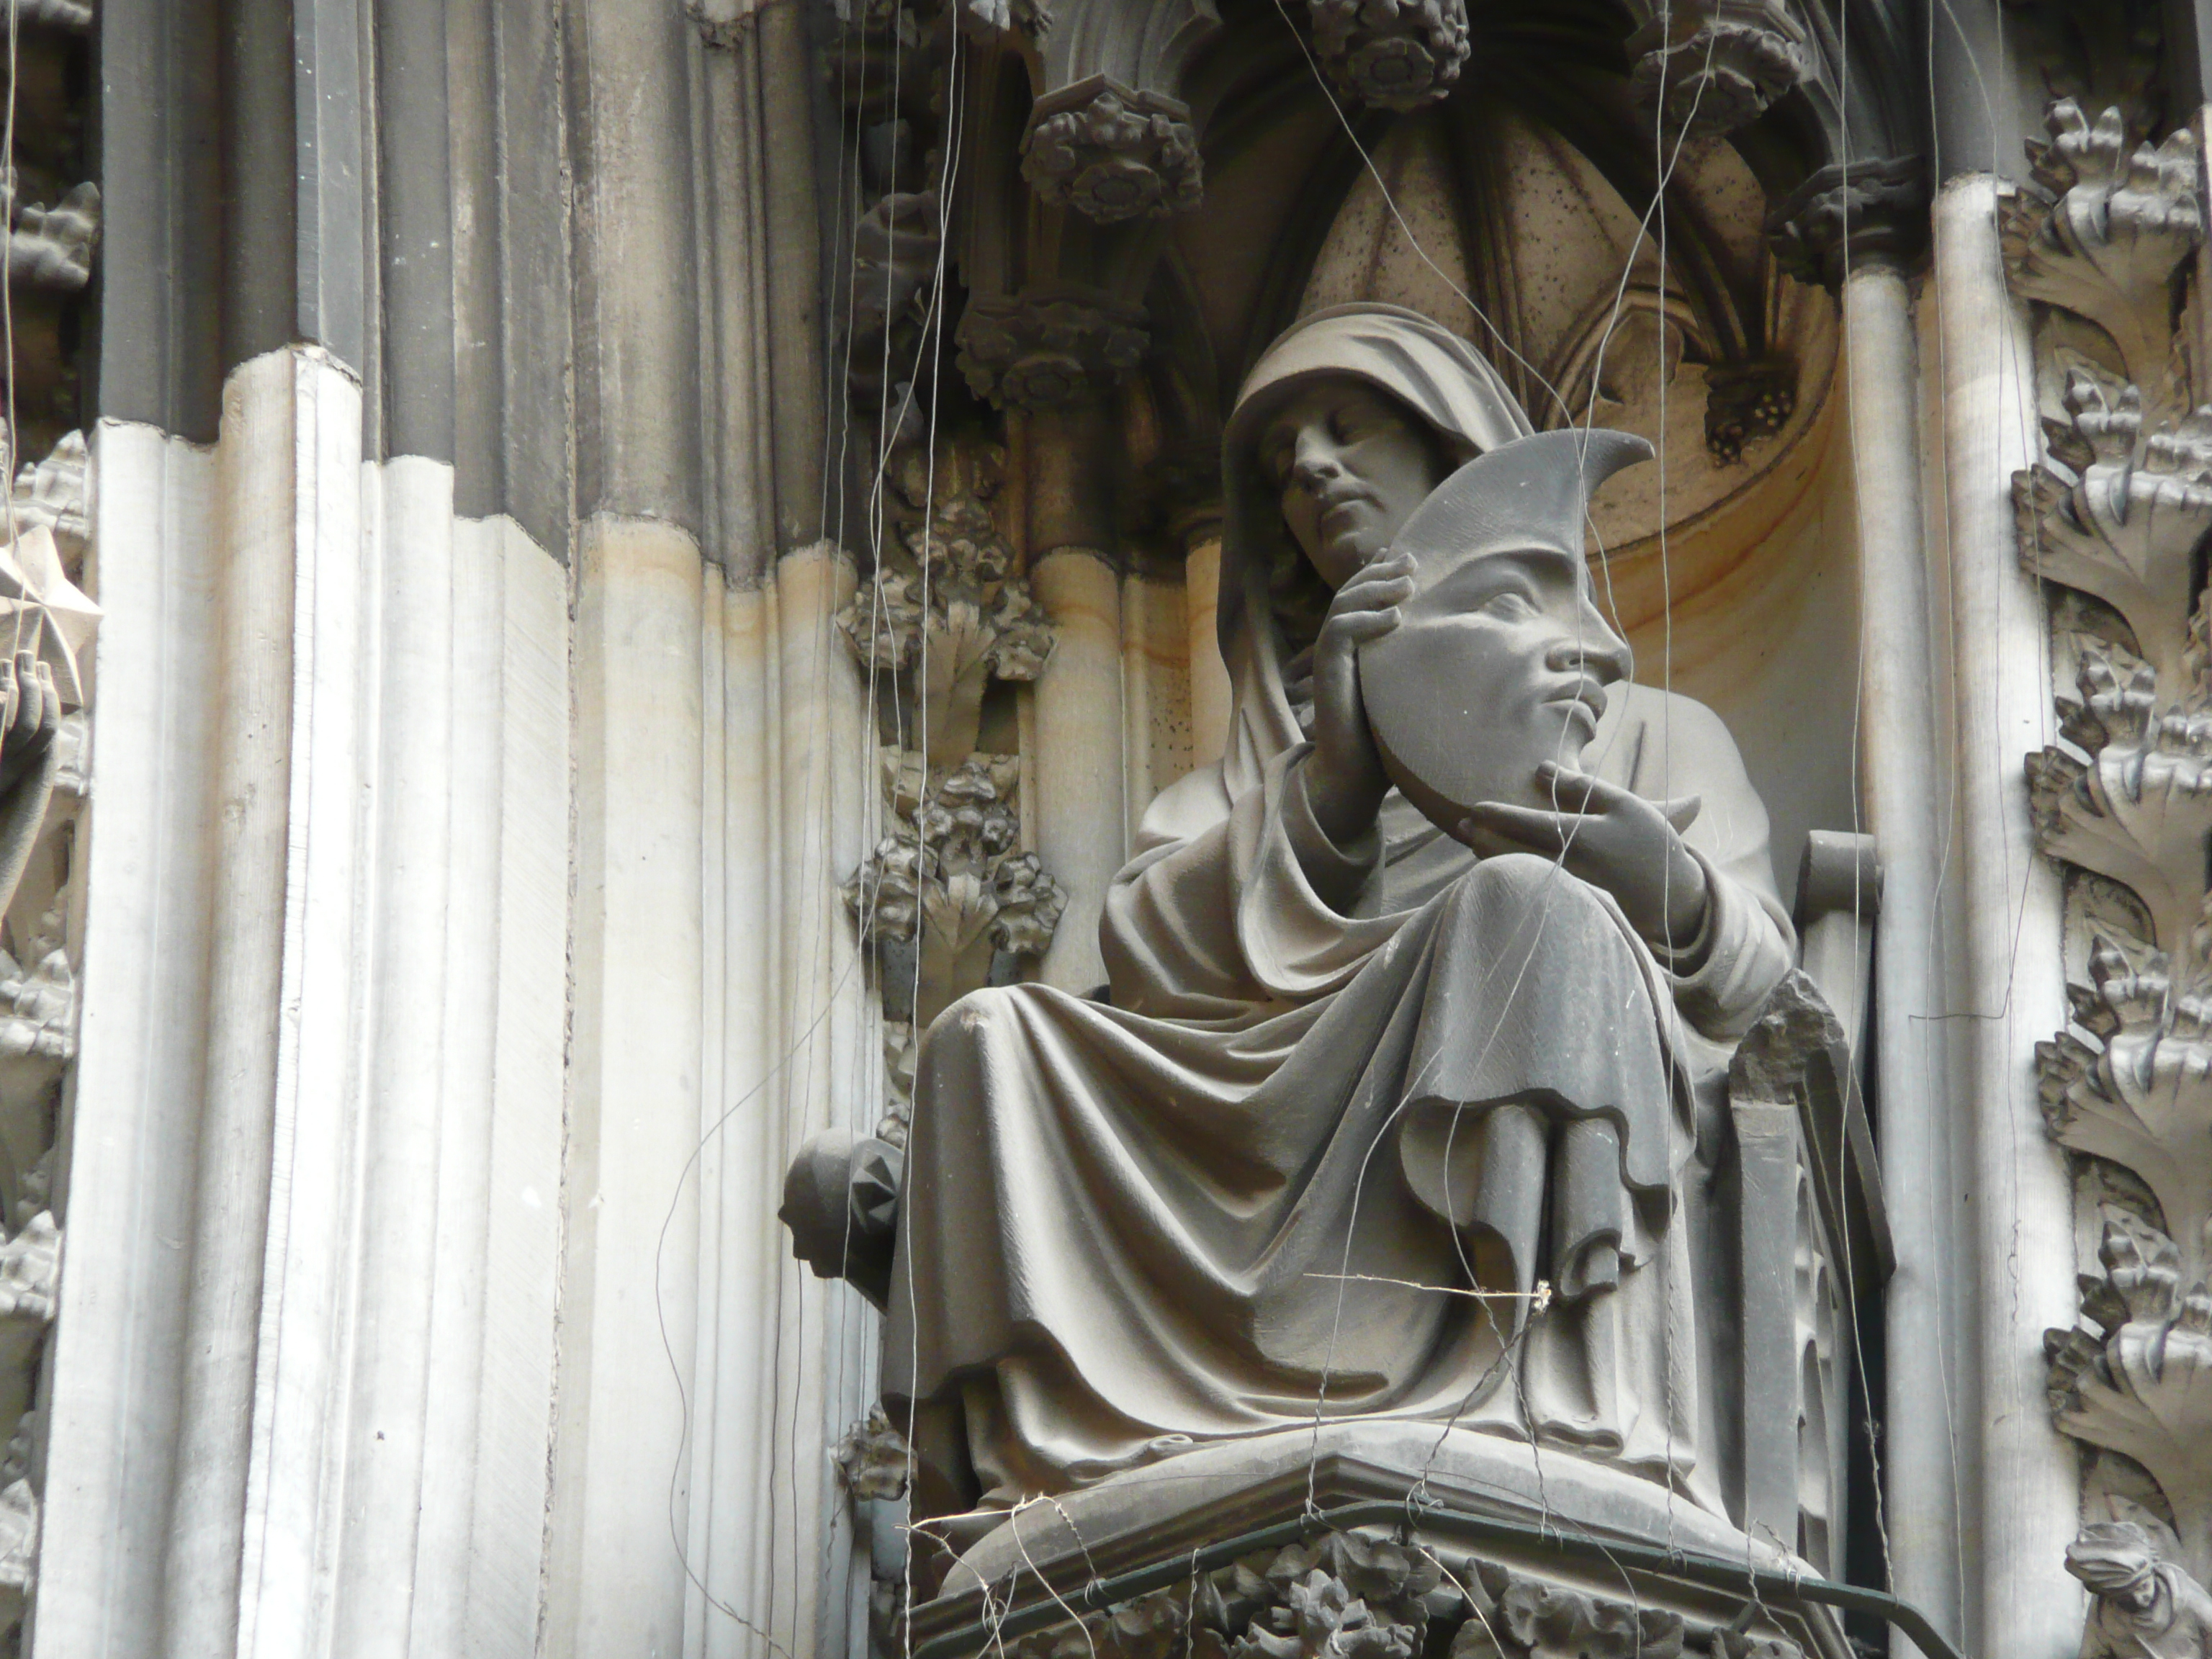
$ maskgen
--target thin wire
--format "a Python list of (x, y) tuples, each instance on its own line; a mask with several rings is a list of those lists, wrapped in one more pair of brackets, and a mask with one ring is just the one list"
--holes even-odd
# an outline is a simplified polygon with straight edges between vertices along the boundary
[[(945, 234), (964, 143), (964, 88), (962, 84), (961, 31), (951, 31), (946, 99), (949, 124), (939, 186), (940, 234), (931, 309), (933, 331), (925, 336), (934, 353), (927, 434), (930, 470), (925, 495), (924, 538), (921, 559), (921, 624), (915, 683), (920, 772), (916, 814), (916, 945), (910, 990), (909, 1017), (918, 1044), (921, 1036), (920, 1000), (922, 917), (921, 898), (926, 870), (926, 830), (929, 785), (927, 740), (928, 627), (931, 553), (935, 534), (934, 511), (935, 462), (942, 368), (943, 304), (950, 236)], [(910, 1267), (906, 1277), (910, 1354), (906, 1436), (909, 1515), (915, 1504), (918, 1474), (915, 1429), (920, 1408), (921, 1328), (918, 1293)], [(911, 1659), (914, 1552), (910, 1543), (902, 1554), (899, 1628), (902, 1659)], [(917, 1071), (914, 1091), (918, 1105), (921, 1078)]]

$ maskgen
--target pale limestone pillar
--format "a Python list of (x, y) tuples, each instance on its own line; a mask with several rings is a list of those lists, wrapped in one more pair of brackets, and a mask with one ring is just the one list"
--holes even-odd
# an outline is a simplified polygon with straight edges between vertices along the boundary
[(1200, 767), (1219, 760), (1224, 750), (1232, 708), (1232, 688), (1219, 648), (1218, 625), (1221, 545), (1218, 534), (1192, 548), (1186, 563), (1186, 605), (1193, 764)]
[(1863, 637), (1862, 792), (1882, 872), (1872, 1050), (1878, 1073), (1883, 1177), (1898, 1261), (1886, 1293), (1887, 1352), (1883, 1512), (1897, 1593), (1918, 1607), (1955, 1639), (1960, 1635), (1960, 1488), (1966, 1474), (1953, 1447), (1970, 1432), (1957, 1324), (1969, 1306), (1957, 1282), (1960, 1233), (1946, 1063), (1937, 898), (1942, 856), (1935, 690), (1941, 671), (1931, 637), (1920, 485), (1919, 374), (1910, 292), (1902, 270), (1883, 259), (1856, 264), (1843, 283), (1848, 445), (1857, 512)]
[(578, 544), (575, 654), (578, 756), (574, 1000), (560, 1394), (547, 1620), (550, 1652), (682, 1651), (688, 1583), (670, 1535), (689, 1506), (684, 1468), (682, 1389), (692, 1372), (696, 1312), (689, 1265), (697, 1258), (698, 1200), (684, 1180), (702, 1115), (702, 558), (691, 536), (666, 524), (599, 518), (585, 526)]
[[(769, 1638), (791, 1654), (854, 1654), (866, 1647), (866, 1539), (858, 1537), (827, 1454), (877, 1393), (876, 1316), (846, 1285), (817, 1279), (793, 1260), (776, 1214), (783, 1172), (806, 1136), (833, 1126), (867, 1133), (882, 1114), (880, 1033), (839, 889), (873, 840), (869, 807), (877, 790), (863, 681), (830, 620), (855, 583), (851, 562), (820, 544), (781, 560), (763, 587), (733, 588), (705, 573), (705, 1023), (696, 1182), (700, 1217), (687, 1553), (692, 1574), (686, 1625), (704, 1655), (769, 1654)], [(769, 1634), (750, 1633), (723, 1608), (734, 1609)]]
[(1979, 1569), (1980, 1629), (1968, 1631), (1972, 1650), (2019, 1659), (2059, 1659), (2078, 1647), (2085, 1592), (2059, 1565), (2077, 1528), (2077, 1453), (2051, 1426), (2042, 1333), (2073, 1323), (2076, 1307), (2072, 1197), (2062, 1155), (2046, 1137), (2039, 1102), (2033, 1046), (2064, 1024), (2059, 878), (2031, 836), (2024, 758), (2049, 738), (2051, 696), (2045, 599), (2018, 557), (2009, 481), (2034, 458), (2037, 413), (2027, 320), (2007, 289), (1999, 247), (1995, 179), (1966, 174), (1945, 184), (1935, 206), (1934, 343), (1945, 509), (1937, 530), (1951, 603), (1958, 811), (1952, 878), (1961, 900), (1953, 1006), (1966, 1087), (1954, 1100), (1972, 1116), (1969, 1198), (1976, 1249), (1970, 1312), (1978, 1322), (1979, 1514), (1964, 1553)]
[(319, 350), (291, 347), (246, 362), (230, 377), (222, 438), (210, 454), (125, 428), (102, 428), (97, 503), (112, 641), (102, 682), (122, 708), (163, 710), (92, 762), (107, 828), (90, 842), (84, 1030), (118, 1033), (79, 1073), (74, 1140), (88, 1246), (74, 1257), (57, 1339), (48, 1517), (37, 1651), (55, 1656), (357, 1654), (434, 1649), (523, 1659), (535, 1638), (550, 1399), (568, 896), (566, 573), (509, 522), (455, 520), (451, 467), (418, 457), (363, 465), (359, 386)]
[(1038, 853), (1045, 868), (1066, 890), (1067, 906), (1039, 973), (1045, 982), (1072, 992), (1087, 993), (1106, 980), (1097, 934), (1105, 893), (1127, 857), (1119, 579), (1105, 556), (1085, 548), (1063, 547), (1033, 562), (1031, 588), (1052, 621), (1056, 641), (1051, 661), (1036, 684), (1035, 781)]

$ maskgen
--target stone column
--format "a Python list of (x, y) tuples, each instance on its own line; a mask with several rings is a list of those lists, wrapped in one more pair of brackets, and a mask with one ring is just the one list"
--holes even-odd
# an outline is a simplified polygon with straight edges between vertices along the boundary
[(1913, 1602), (1955, 1638), (1960, 1630), (1960, 1489), (1966, 1474), (1953, 1449), (1969, 1432), (1955, 1328), (1967, 1304), (1956, 1282), (1958, 1219), (1946, 1062), (1942, 955), (1936, 908), (1943, 854), (1936, 712), (1938, 664), (1931, 635), (1919, 476), (1921, 432), (1911, 298), (1904, 271), (1895, 259), (1875, 255), (1856, 262), (1842, 282), (1849, 400), (1846, 433), (1857, 509), (1863, 627), (1862, 791), (1882, 872), (1873, 1036), (1881, 1112), (1883, 1176), (1898, 1262), (1887, 1291), (1883, 1516), (1897, 1594)]
[(1958, 811), (1954, 865), (1961, 903), (1951, 1007), (1958, 1026), (1960, 1101), (1973, 1115), (1968, 1195), (1976, 1255), (1970, 1313), (1978, 1322), (1979, 1526), (1965, 1554), (1978, 1566), (1980, 1628), (1969, 1633), (1976, 1651), (2052, 1659), (2077, 1645), (2084, 1595), (2062, 1565), (2076, 1524), (2077, 1455), (2051, 1425), (2042, 1333), (2071, 1324), (2075, 1312), (2073, 1204), (2062, 1156), (2046, 1138), (2038, 1095), (2034, 1045), (2065, 1025), (2058, 878), (2031, 836), (2024, 758), (2049, 738), (2051, 686), (2044, 599), (2034, 577), (2021, 568), (2009, 495), (2013, 475), (2034, 457), (2037, 408), (2026, 319), (2008, 292), (2000, 259), (1995, 179), (1968, 173), (1947, 180), (1936, 201), (1932, 339), (1944, 496), (1938, 531), (1950, 602)]
[(1087, 547), (1059, 547), (1031, 562), (1031, 588), (1051, 619), (1058, 640), (1051, 660), (1036, 688), (1036, 852), (1068, 895), (1067, 906), (1039, 971), (1043, 982), (1080, 994), (1106, 981), (1097, 934), (1106, 890), (1127, 857), (1119, 577), (1105, 553)]

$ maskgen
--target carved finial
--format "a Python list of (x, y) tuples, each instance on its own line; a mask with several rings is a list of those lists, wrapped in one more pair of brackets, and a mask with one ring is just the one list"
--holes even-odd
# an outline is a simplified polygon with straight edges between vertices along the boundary
[(1705, 431), (1707, 447), (1717, 463), (1729, 465), (1742, 459), (1747, 447), (1778, 435), (1785, 427), (1796, 407), (1796, 372), (1793, 364), (1771, 361), (1717, 368), (1708, 372)]

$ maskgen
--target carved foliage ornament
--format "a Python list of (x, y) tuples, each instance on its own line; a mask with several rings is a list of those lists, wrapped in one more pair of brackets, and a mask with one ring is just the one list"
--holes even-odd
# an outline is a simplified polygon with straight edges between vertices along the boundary
[(1197, 206), (1202, 196), (1202, 167), (1188, 105), (1161, 93), (1133, 90), (1105, 76), (1096, 76), (1038, 101), (1022, 147), (1024, 175), (1045, 203), (1073, 206), (1096, 222), (1112, 222), (1182, 211)]
[(1316, 55), (1332, 79), (1351, 94), (1372, 106), (1404, 112), (1443, 100), (1457, 79), (1470, 52), (1465, 0), (1309, 0)]
[[(1427, 1549), (1355, 1534), (1340, 1534), (1252, 1557), (1105, 1610), (1032, 1632), (1006, 1644), (1011, 1659), (1409, 1659), (1441, 1650), (1454, 1659), (1680, 1659), (1690, 1644), (1683, 1615), (1544, 1580), (1488, 1561), (1447, 1559)], [(1712, 1659), (1799, 1659), (1802, 1650), (1784, 1637), (1722, 1627), (1708, 1638)]]
[(1633, 94), (1646, 111), (1656, 109), (1669, 131), (1689, 137), (1717, 136), (1735, 131), (1759, 117), (1778, 100), (1811, 80), (1816, 70), (1811, 34), (1790, 0), (1678, 0), (1671, 7), (1631, 0), (1642, 24), (1629, 39)]
[(1066, 902), (1065, 895), (1031, 854), (1015, 851), (1020, 827), (1013, 800), (1020, 769), (1015, 757), (973, 755), (948, 771), (930, 773), (925, 786), (915, 757), (893, 750), (887, 757), (887, 793), (906, 828), (884, 837), (871, 857), (845, 885), (847, 902), (870, 940), (910, 941), (925, 935), (950, 957), (958, 957), (987, 936), (998, 951), (1015, 956), (1039, 953), (1048, 946)]
[(2072, 1024), (2038, 1048), (2040, 1097), (2050, 1133), (2083, 1160), (2084, 1190), (2102, 1195), (2099, 1273), (2086, 1276), (2081, 1324), (2047, 1334), (2051, 1402), (2058, 1427), (2083, 1443), (2132, 1460), (2154, 1482), (2173, 1523), (2148, 1512), (2087, 1526), (2066, 1564), (2096, 1596), (2084, 1653), (2205, 1653), (2204, 1577), (2212, 1565), (2212, 945), (2206, 855), (2212, 824), (2212, 656), (2195, 573), (2195, 550), (2212, 526), (2212, 409), (2195, 408), (2185, 359), (2175, 350), (2176, 283), (2204, 232), (2196, 142), (2185, 130), (2156, 145), (2133, 143), (2117, 108), (2092, 121), (2069, 100), (2051, 107), (2049, 144), (2031, 147), (2036, 181), (2009, 204), (2002, 231), (2014, 291), (2069, 316), (2063, 331), (2046, 325), (2039, 362), (2057, 392), (2044, 458), (2013, 481), (2021, 558), (2039, 576), (2100, 602), (2060, 601), (2057, 634), (2073, 685), (2057, 697), (2062, 740), (2027, 758), (2032, 817), (2042, 849), (2079, 872), (2069, 884), (2069, 927), (2087, 933), (2086, 969), (2069, 988)]
[(1034, 289), (1018, 295), (971, 301), (957, 330), (958, 366), (975, 394), (998, 406), (1042, 410), (1064, 407), (1103, 393), (1142, 361), (1148, 344), (1144, 309), (1095, 291), (1071, 287)]
[(1003, 453), (994, 445), (957, 437), (940, 443), (933, 453), (908, 447), (895, 456), (887, 471), (895, 538), (883, 552), (874, 582), (858, 590), (837, 613), (838, 627), (858, 659), (882, 675), (903, 676), (911, 706), (907, 729), (916, 730), (933, 763), (946, 764), (976, 748), (982, 698), (989, 680), (1030, 681), (1041, 673), (1053, 647), (1053, 635), (1025, 580), (1012, 571), (1013, 551), (998, 528), (992, 505), (1003, 479)]
[(1926, 162), (1921, 155), (1912, 155), (1893, 159), (1847, 162), (1820, 168), (1778, 206), (1765, 226), (1768, 245), (1782, 270), (1800, 281), (1833, 288), (1840, 284), (1850, 265), (1872, 256), (1901, 257), (1913, 252), (1921, 240), (1926, 198)]

